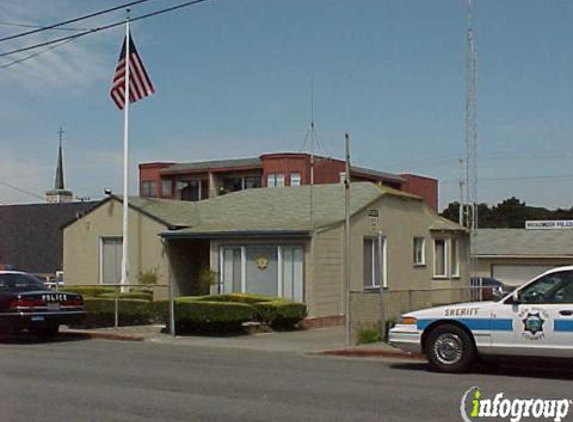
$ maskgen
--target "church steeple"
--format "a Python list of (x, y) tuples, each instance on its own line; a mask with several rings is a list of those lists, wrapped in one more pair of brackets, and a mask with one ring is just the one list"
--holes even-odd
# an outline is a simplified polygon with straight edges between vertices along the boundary
[(46, 201), (49, 203), (58, 203), (73, 202), (73, 193), (65, 189), (63, 166), (62, 138), (64, 131), (61, 126), (58, 132), (59, 138), (59, 143), (57, 165), (54, 189), (46, 192)]
[(63, 167), (62, 144), (62, 136), (64, 132), (61, 126), (58, 132), (59, 138), (58, 160), (57, 165), (55, 184), (54, 189), (57, 190), (65, 190), (64, 181)]

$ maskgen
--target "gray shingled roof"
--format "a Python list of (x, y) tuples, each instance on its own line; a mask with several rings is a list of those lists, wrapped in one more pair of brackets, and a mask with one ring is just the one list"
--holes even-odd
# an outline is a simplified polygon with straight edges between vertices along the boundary
[(251, 166), (261, 166), (262, 162), (260, 158), (256, 157), (257, 158), (246, 158), (222, 160), (209, 161), (175, 164), (160, 171), (163, 174), (168, 174), (183, 171), (197, 171), (201, 170), (236, 167)]
[(50, 204), (33, 204), (0, 206), (0, 263), (12, 265), (18, 269), (34, 273), (52, 273), (62, 269), (63, 252), (63, 236), (61, 227), (96, 206), (99, 202), (74, 202), (72, 203)]
[(479, 256), (520, 257), (556, 257), (573, 256), (573, 230), (537, 230), (515, 229), (479, 229), (476, 236), (475, 255)]
[[(181, 228), (164, 234), (201, 234), (247, 232), (292, 232), (309, 231), (311, 227), (318, 228), (342, 222), (344, 218), (344, 189), (342, 184), (326, 184), (322, 185), (275, 188), (265, 188), (249, 189), (197, 202), (190, 202), (152, 198), (130, 197), (130, 206), (165, 224), (168, 229)], [(351, 213), (354, 214), (384, 195), (389, 195), (421, 200), (419, 197), (382, 186), (367, 182), (351, 184)], [(310, 208), (311, 194), (313, 203), (312, 224)], [(458, 227), (454, 223), (450, 223), (452, 227)]]

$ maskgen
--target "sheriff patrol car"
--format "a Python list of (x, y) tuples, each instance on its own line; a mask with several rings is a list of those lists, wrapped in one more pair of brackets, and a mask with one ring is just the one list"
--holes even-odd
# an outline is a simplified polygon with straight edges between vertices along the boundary
[(460, 372), (468, 369), (480, 355), (504, 356), (530, 356), (568, 358), (573, 358), (573, 266), (554, 268), (542, 274), (511, 293), (493, 302), (481, 302), (457, 304), (432, 308), (408, 313), (402, 316), (400, 321), (390, 332), (390, 342), (406, 351), (426, 354), (430, 364), (434, 369), (444, 372)]

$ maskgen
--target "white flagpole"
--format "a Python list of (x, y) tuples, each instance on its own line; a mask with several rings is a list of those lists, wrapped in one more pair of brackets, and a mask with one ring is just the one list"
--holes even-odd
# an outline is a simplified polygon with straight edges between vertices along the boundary
[(128, 182), (128, 163), (129, 165), (128, 154), (129, 124), (129, 110), (130, 70), (129, 66), (130, 46), (129, 13), (129, 9), (127, 10), (126, 27), (125, 50), (125, 74), (124, 97), (124, 134), (123, 145), (124, 149), (123, 188), (123, 212), (122, 253), (121, 284), (125, 285), (129, 284), (128, 271), (128, 202), (129, 195)]

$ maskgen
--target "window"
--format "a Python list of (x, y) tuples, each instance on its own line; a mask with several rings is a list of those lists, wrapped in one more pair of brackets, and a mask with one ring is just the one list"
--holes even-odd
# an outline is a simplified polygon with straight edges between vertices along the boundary
[(267, 186), (270, 187), (283, 187), (284, 185), (284, 174), (282, 173), (271, 173), (267, 175)]
[(41, 281), (34, 276), (29, 274), (13, 273), (7, 273), (3, 274), (0, 274), (0, 291), (15, 289), (44, 290), (50, 290)]
[(290, 175), (290, 186), (300, 186), (301, 184), (301, 174), (297, 172), (292, 172)]
[(220, 293), (236, 292), (262, 294), (280, 297), (302, 302), (304, 298), (304, 247), (300, 245), (275, 245), (271, 244), (263, 245), (252, 244), (239, 246), (223, 246), (220, 251), (221, 268)]
[(172, 184), (173, 186), (172, 180), (168, 179), (163, 179), (162, 182), (161, 187), (162, 185), (162, 191), (161, 193), (163, 197), (167, 197), (172, 195)]
[(459, 257), (460, 253), (459, 248), (459, 243), (458, 239), (451, 239), (451, 276), (454, 277), (460, 277), (460, 261)]
[(240, 176), (235, 177), (225, 177), (223, 180), (223, 186), (226, 192), (233, 192), (251, 188), (257, 188), (261, 186), (261, 176), (246, 176), (244, 177)]
[(414, 237), (413, 242), (413, 261), (414, 265), (425, 265), (425, 237)]
[(186, 201), (198, 201), (202, 199), (206, 199), (208, 196), (208, 179), (191, 179), (193, 180), (183, 181), (179, 184), (181, 187), (179, 194), (180, 199)]
[(363, 242), (363, 260), (364, 274), (363, 285), (365, 289), (372, 288), (379, 288), (382, 282), (383, 287), (387, 287), (386, 266), (386, 238), (373, 238), (365, 238)]
[(246, 189), (253, 188), (257, 188), (261, 187), (261, 177), (259, 176), (248, 176), (244, 178), (244, 186)]
[(434, 239), (434, 277), (440, 277), (442, 278), (447, 277), (447, 244), (445, 239)]
[(573, 304), (573, 272), (569, 271), (565, 271), (547, 275), (526, 287), (519, 292), (520, 300), (525, 304), (541, 304), (562, 303)]
[(100, 284), (119, 284), (121, 281), (122, 249), (122, 237), (102, 237), (100, 243)]
[(156, 195), (156, 182), (154, 181), (142, 181), (141, 186), (141, 190), (140, 195), (143, 197), (155, 197)]

